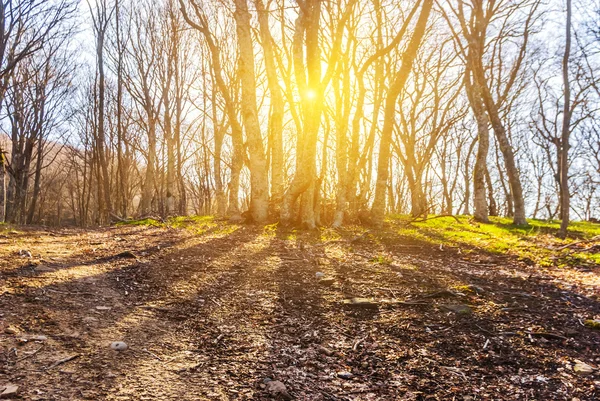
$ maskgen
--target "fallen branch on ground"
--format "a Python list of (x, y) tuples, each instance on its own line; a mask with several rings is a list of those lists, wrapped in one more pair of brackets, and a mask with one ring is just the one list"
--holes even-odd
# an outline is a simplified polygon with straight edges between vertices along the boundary
[(79, 355), (81, 354), (75, 354), (57, 361), (53, 363), (53, 364), (46, 368), (46, 370), (52, 369), (58, 366), (73, 360), (81, 356)]

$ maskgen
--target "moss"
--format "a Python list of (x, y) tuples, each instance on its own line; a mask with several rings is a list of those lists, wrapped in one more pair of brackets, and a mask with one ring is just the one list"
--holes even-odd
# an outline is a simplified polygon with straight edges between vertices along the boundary
[(392, 261), (389, 257), (382, 255), (378, 255), (370, 260), (370, 262), (380, 264), (391, 264), (392, 262)]
[(144, 219), (132, 220), (118, 222), (116, 225), (119, 226), (148, 226), (163, 227), (165, 224), (155, 219), (149, 218)]
[(598, 320), (593, 320), (589, 319), (584, 321), (584, 325), (589, 328), (596, 330), (600, 330), (600, 321)]
[(477, 223), (469, 216), (457, 216), (458, 221), (452, 217), (443, 217), (427, 220), (423, 222), (411, 222), (410, 216), (394, 215), (388, 218), (397, 234), (407, 239), (429, 243), (436, 246), (440, 245), (458, 247), (464, 252), (471, 250), (484, 251), (493, 254), (506, 254), (514, 256), (528, 264), (536, 264), (542, 266), (551, 266), (566, 267), (587, 264), (600, 264), (600, 255), (595, 253), (575, 252), (573, 250), (560, 248), (574, 241), (589, 239), (600, 234), (600, 224), (585, 222), (575, 222), (571, 224), (568, 239), (562, 240), (555, 237), (560, 225), (560, 221), (548, 221), (533, 219), (528, 220), (528, 226), (514, 226), (510, 218), (490, 217), (490, 224)]

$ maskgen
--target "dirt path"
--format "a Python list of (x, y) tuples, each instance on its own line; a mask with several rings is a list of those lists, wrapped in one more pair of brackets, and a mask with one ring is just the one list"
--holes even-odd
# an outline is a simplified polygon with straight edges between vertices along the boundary
[[(127, 227), (88, 231), (70, 230), (8, 233), (0, 237), (0, 384), (17, 384), (22, 400), (272, 400), (262, 384), (265, 377), (282, 381), (296, 400), (600, 400), (600, 374), (581, 375), (572, 371), (577, 359), (594, 367), (600, 364), (600, 332), (581, 326), (583, 319), (600, 318), (600, 303), (591, 296), (597, 288), (580, 284), (586, 279), (572, 271), (573, 282), (566, 282), (564, 272), (541, 271), (511, 259), (473, 253), (467, 255), (402, 241), (389, 235), (367, 235), (353, 240), (354, 233), (323, 243), (310, 237), (249, 227), (223, 226), (198, 236), (183, 230), (140, 227)], [(366, 297), (377, 301), (360, 307), (343, 304), (352, 297)], [(130, 349), (118, 353), (109, 348), (110, 341), (125, 341)], [(18, 255), (20, 250), (32, 252), (32, 257)], [(315, 273), (322, 272), (326, 279), (318, 280)]]

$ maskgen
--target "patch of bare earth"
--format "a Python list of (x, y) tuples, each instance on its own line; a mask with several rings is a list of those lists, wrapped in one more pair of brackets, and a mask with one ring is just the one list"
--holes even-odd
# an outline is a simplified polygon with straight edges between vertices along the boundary
[[(197, 237), (184, 230), (140, 227), (122, 227), (87, 231), (71, 229), (48, 231), (39, 228), (0, 236), (0, 390), (8, 383), (18, 386), (17, 398), (32, 400), (271, 400), (264, 378), (281, 381), (295, 400), (600, 400), (600, 396), (600, 331), (582, 326), (585, 319), (600, 318), (600, 303), (593, 297), (595, 272), (547, 272), (511, 259), (408, 243), (388, 235), (370, 235), (321, 243), (302, 237), (298, 240), (252, 227), (212, 231)], [(124, 341), (130, 347), (121, 353), (110, 348), (111, 341)], [(573, 371), (579, 360), (592, 370), (586, 374)]]

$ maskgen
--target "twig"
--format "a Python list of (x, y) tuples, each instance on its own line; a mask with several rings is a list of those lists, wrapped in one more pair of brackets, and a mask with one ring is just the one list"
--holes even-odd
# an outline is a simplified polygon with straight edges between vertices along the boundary
[(457, 223), (461, 223), (457, 216), (449, 214), (441, 214), (443, 215), (438, 215), (431, 217), (427, 217), (419, 218), (419, 217), (412, 219), (409, 221), (405, 223), (405, 225), (409, 225), (413, 223), (425, 222), (426, 221), (436, 219), (438, 218), (451, 217), (455, 219)]
[(160, 361), (162, 361), (162, 359), (157, 355), (153, 353), (145, 348), (143, 348), (142, 351), (150, 355), (156, 359)]
[(39, 348), (27, 355), (20, 358), (15, 361), (18, 362), (19, 362), (29, 358), (33, 356), (38, 353), (38, 352), (44, 348), (44, 344), (42, 344)]
[(353, 346), (353, 351), (356, 351), (359, 345), (366, 340), (367, 337), (364, 337), (360, 339), (355, 342)]
[(63, 364), (73, 360), (81, 356), (79, 355), (81, 354), (75, 354), (57, 361), (45, 369), (48, 370), (49, 370)]
[(566, 341), (569, 339), (561, 335), (555, 333), (545, 332), (534, 332), (526, 331), (525, 333), (532, 336), (535, 336), (547, 338), (558, 339)]
[(561, 246), (557, 248), (554, 248), (554, 250), (562, 250), (566, 249), (575, 245), (592, 242), (600, 240), (600, 235), (598, 235), (586, 240), (575, 241), (565, 245)]

